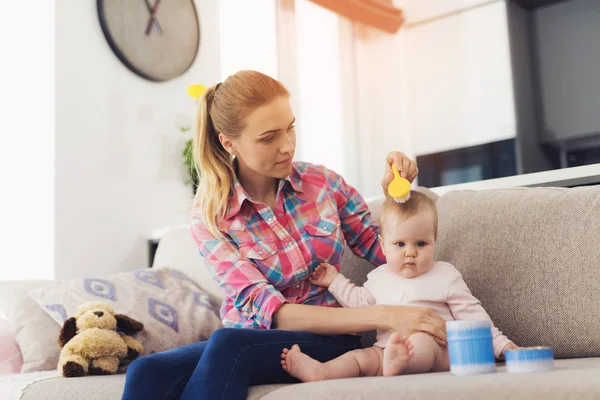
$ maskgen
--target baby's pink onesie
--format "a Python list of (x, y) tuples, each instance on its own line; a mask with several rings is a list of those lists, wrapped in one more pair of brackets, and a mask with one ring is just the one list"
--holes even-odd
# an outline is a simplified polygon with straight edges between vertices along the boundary
[[(328, 289), (343, 307), (357, 307), (375, 305), (397, 305), (427, 307), (432, 309), (444, 320), (492, 320), (480, 303), (471, 293), (460, 273), (455, 267), (448, 263), (439, 261), (435, 263), (433, 267), (425, 273), (413, 278), (405, 278), (390, 271), (386, 263), (369, 273), (363, 287), (359, 287), (353, 284), (340, 273)], [(505, 347), (511, 341), (498, 330), (492, 323), (492, 330), (494, 353), (497, 358)], [(378, 330), (376, 346), (385, 348), (391, 333), (387, 331)]]

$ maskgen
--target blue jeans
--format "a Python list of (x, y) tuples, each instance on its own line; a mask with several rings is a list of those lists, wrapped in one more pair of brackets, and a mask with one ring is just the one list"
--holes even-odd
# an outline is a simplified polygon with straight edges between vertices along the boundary
[(302, 351), (313, 358), (322, 362), (328, 361), (354, 349), (360, 348), (360, 337), (351, 335), (323, 336), (304, 332), (275, 330), (262, 330), (223, 328), (214, 332), (208, 341), (197, 343), (139, 358), (130, 365), (127, 371), (123, 400), (143, 399), (148, 400), (163, 400), (170, 399), (192, 400), (246, 399), (249, 386), (254, 385), (299, 382), (282, 369), (280, 356), (283, 348), (289, 348), (294, 344), (299, 344)]

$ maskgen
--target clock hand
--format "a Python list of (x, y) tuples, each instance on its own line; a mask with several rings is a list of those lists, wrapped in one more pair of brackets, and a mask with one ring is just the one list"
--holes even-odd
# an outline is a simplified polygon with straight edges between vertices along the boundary
[(145, 0), (145, 3), (149, 12), (152, 14), (153, 10), (153, 7), (151, 5), (149, 0)]
[(149, 0), (145, 0), (145, 3), (149, 12), (150, 12), (151, 16), (146, 29), (146, 33), (147, 37), (150, 33), (153, 26), (156, 31), (160, 36), (162, 34), (162, 30), (156, 18), (156, 14), (158, 10), (158, 7), (160, 0), (156, 0), (154, 7), (151, 5)]
[(157, 20), (156, 17), (158, 10), (159, 5), (161, 0), (156, 0), (153, 10), (153, 18), (155, 25), (156, 30), (159, 35), (162, 34), (162, 30), (159, 25)]

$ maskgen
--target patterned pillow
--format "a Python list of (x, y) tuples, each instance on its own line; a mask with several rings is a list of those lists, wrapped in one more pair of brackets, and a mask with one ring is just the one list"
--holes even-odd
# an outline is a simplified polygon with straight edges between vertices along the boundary
[[(57, 287), (29, 290), (29, 295), (60, 327), (68, 317), (75, 315), (78, 305), (91, 300), (101, 300), (111, 305), (117, 313), (127, 315), (143, 323), (145, 329), (134, 336), (145, 346), (142, 355), (150, 354), (208, 339), (212, 332), (221, 326), (216, 301), (183, 273), (179, 271), (166, 268), (146, 269), (99, 278), (88, 278), (61, 282)], [(56, 352), (60, 350), (56, 345)]]

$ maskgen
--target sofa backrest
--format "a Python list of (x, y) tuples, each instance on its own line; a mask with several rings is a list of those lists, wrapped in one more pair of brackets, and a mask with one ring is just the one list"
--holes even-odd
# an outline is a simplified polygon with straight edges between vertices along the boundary
[[(459, 191), (447, 193), (438, 199), (439, 229), (437, 248), (437, 259), (452, 263), (460, 271), (471, 290), (491, 316), (496, 326), (520, 346), (544, 345), (553, 347), (558, 358), (600, 356), (600, 186), (576, 188), (517, 188), (476, 191)], [(222, 298), (221, 291), (203, 266), (188, 229), (177, 229), (167, 233), (161, 241), (156, 253), (154, 265), (176, 268), (188, 274), (215, 297)], [(357, 284), (362, 284), (374, 266), (356, 256), (346, 247), (342, 262), (342, 273)], [(374, 218), (378, 219), (381, 197), (368, 202)], [(374, 337), (370, 332), (362, 343), (371, 344)]]
[(497, 327), (520, 346), (551, 346), (557, 358), (600, 356), (600, 185), (576, 188), (517, 188), (476, 191), (462, 191), (450, 192), (440, 197), (437, 204), (439, 214), (438, 259), (452, 263), (462, 274), (468, 286), (489, 313)]

